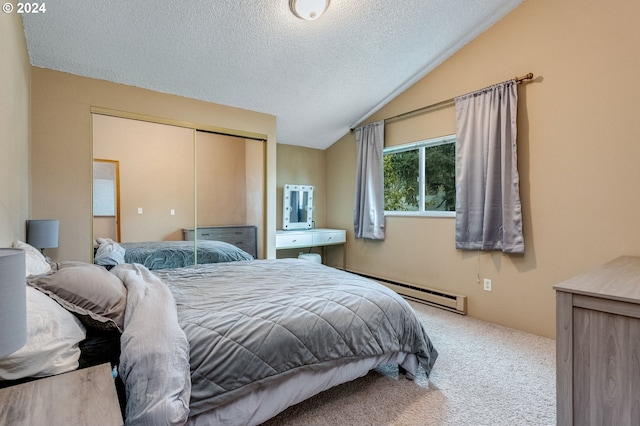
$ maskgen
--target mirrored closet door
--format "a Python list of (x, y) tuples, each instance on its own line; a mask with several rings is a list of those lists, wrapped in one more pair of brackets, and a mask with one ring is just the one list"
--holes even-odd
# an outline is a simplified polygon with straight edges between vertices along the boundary
[[(93, 113), (93, 158), (119, 163), (120, 236), (118, 242), (127, 243), (194, 240), (197, 245), (198, 232), (210, 227), (221, 228), (239, 226), (255, 227), (255, 255), (259, 258), (262, 251), (261, 242), (264, 229), (265, 169), (265, 141), (203, 131), (190, 128)], [(94, 217), (94, 239), (101, 237), (102, 227), (98, 225), (99, 217)]]
[[(120, 180), (120, 242), (139, 242), (177, 240), (182, 240), (181, 227), (195, 225), (194, 162), (194, 130), (185, 128), (116, 117), (93, 114), (93, 159), (118, 160)], [(94, 239), (102, 235), (95, 235), (96, 229), (94, 222)]]

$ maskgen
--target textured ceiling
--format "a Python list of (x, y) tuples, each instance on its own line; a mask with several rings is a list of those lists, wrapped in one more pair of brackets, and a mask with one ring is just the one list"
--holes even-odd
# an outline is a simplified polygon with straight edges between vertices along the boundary
[(517, 6), (522, 0), (333, 0), (327, 12), (315, 21), (304, 21), (291, 14), (288, 0), (211, 0), (207, 1), (131, 0), (90, 1), (84, 0), (60, 0), (46, 3), (46, 14), (22, 15), (31, 65), (275, 115), (277, 119), (277, 142), (323, 149), (328, 147), (348, 132), (349, 128), (374, 112), (438, 65)]

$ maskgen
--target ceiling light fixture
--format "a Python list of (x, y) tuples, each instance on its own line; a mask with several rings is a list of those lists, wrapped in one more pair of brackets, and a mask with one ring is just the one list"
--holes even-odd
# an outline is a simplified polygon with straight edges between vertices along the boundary
[(307, 20), (314, 20), (321, 16), (325, 12), (329, 5), (330, 0), (289, 0), (291, 11), (298, 17)]

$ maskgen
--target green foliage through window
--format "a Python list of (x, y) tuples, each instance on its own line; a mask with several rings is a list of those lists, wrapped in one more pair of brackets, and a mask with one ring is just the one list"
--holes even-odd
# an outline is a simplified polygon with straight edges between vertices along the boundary
[(455, 211), (455, 135), (441, 138), (385, 149), (383, 160), (384, 174), (384, 185), (385, 211), (406, 212)]
[(385, 210), (396, 211), (418, 211), (419, 177), (419, 150), (408, 151), (384, 155), (383, 159), (384, 173), (384, 186)]

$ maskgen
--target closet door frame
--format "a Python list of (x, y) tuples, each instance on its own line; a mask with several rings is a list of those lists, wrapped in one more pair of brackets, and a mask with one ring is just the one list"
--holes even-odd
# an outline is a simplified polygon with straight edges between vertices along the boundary
[[(263, 187), (261, 223), (259, 225), (260, 231), (258, 235), (259, 256), (265, 257), (267, 252), (266, 239), (267, 232), (266, 228), (267, 224), (266, 199), (267, 187), (267, 169), (266, 165), (267, 161), (267, 135), (243, 130), (225, 128), (173, 119), (111, 109), (98, 107), (90, 107), (90, 112), (92, 117), (96, 114), (119, 118), (136, 120), (185, 128), (193, 131), (194, 156), (193, 160), (194, 170), (193, 176), (194, 180), (194, 226), (198, 227), (197, 216), (196, 161), (196, 152), (195, 148), (196, 144), (196, 132), (201, 131), (209, 133), (214, 133), (226, 136), (230, 136), (259, 141), (264, 144), (263, 155), (263, 162), (264, 166), (262, 179), (263, 183)], [(91, 145), (93, 162), (93, 130)], [(91, 234), (93, 239), (93, 228)]]
[[(93, 160), (93, 169), (94, 185), (92, 193), (95, 201), (96, 192), (95, 191), (95, 182), (96, 178), (95, 173), (95, 162), (103, 163), (112, 165), (114, 171), (113, 181), (113, 190), (114, 194), (113, 201), (113, 214), (115, 222), (115, 236), (118, 243), (121, 239), (120, 214), (120, 192), (119, 169), (119, 161), (106, 159), (97, 158)], [(95, 203), (91, 203), (94, 205), (93, 210), (93, 221), (95, 221), (96, 216), (100, 217), (100, 214), (96, 215), (95, 207)]]

